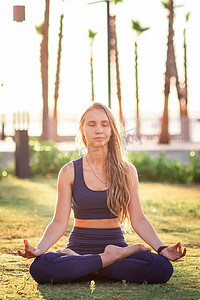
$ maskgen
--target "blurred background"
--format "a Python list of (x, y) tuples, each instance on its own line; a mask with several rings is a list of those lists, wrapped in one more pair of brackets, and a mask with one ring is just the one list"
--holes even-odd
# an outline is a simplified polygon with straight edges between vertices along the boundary
[[(91, 39), (88, 34), (89, 29), (96, 34), (93, 40), (92, 50), (93, 60), (93, 78), (94, 100), (109, 105), (108, 101), (107, 24), (107, 1), (101, 1), (89, 4), (93, 1), (77, 0), (58, 1), (53, 0), (49, 2), (48, 55), (48, 110), (49, 118), (52, 118), (55, 102), (55, 85), (58, 62), (59, 35), (60, 29), (60, 17), (63, 13), (62, 26), (62, 34), (59, 79), (59, 87), (57, 103), (58, 125), (58, 135), (75, 135), (77, 130), (77, 123), (82, 112), (91, 102), (91, 70), (90, 51)], [(121, 105), (126, 130), (136, 129), (136, 116), (137, 112), (135, 74), (135, 44), (137, 40), (139, 104), (139, 110), (142, 134), (159, 134), (162, 120), (165, 98), (164, 92), (169, 24), (169, 11), (160, 0), (151, 1), (145, 0), (138, 1), (130, 0), (125, 0), (118, 3), (110, 2), (110, 16), (115, 16), (115, 30), (117, 44)], [(0, 66), (0, 115), (5, 123), (5, 134), (13, 135), (13, 113), (21, 113), (25, 111), (29, 113), (29, 135), (42, 135), (43, 102), (44, 103), (42, 90), (40, 49), (43, 36), (38, 29), (45, 19), (45, 10), (48, 1), (6, 1), (0, 0), (0, 21), (2, 30), (0, 36), (1, 45)], [(187, 61), (187, 81), (188, 115), (191, 121), (190, 138), (194, 142), (199, 141), (200, 119), (198, 72), (200, 68), (200, 47), (198, 31), (200, 27), (199, 11), (200, 5), (198, 0), (173, 1), (174, 9), (174, 18), (173, 22), (175, 58), (180, 83), (184, 82), (184, 31), (186, 27)], [(176, 80), (172, 73), (168, 107), (169, 115), (169, 130), (171, 134), (177, 135), (181, 133), (180, 116), (180, 107), (176, 89)], [(119, 114), (119, 100), (117, 92), (116, 67), (111, 58), (110, 90), (111, 106), (117, 117)], [(17, 22), (14, 18), (14, 9), (15, 5), (25, 5), (25, 20)], [(150, 28), (138, 35), (132, 24), (133, 20), (138, 22), (145, 28)], [(188, 21), (185, 20), (188, 13), (190, 13)]]

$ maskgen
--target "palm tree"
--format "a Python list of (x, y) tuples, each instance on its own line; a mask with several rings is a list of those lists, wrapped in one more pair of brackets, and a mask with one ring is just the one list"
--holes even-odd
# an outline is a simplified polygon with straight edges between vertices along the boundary
[(90, 40), (90, 58), (91, 74), (91, 95), (92, 99), (90, 100), (94, 101), (95, 100), (94, 87), (94, 83), (93, 70), (94, 72), (93, 67), (93, 54), (92, 50), (94, 39), (97, 33), (98, 32), (95, 32), (90, 29), (89, 28), (88, 35), (88, 36)]
[(117, 44), (116, 26), (115, 19), (116, 21), (116, 17), (114, 16), (110, 16), (110, 23), (109, 27), (110, 33), (110, 55), (111, 63), (113, 67), (110, 69), (113, 70), (113, 68), (116, 72), (116, 84), (118, 100), (119, 108), (119, 119), (121, 123), (125, 126), (125, 122), (123, 116), (122, 108), (121, 91), (120, 75), (119, 66), (119, 56)]
[[(181, 123), (183, 135), (183, 139), (186, 140), (190, 140), (190, 134), (189, 130), (190, 126), (189, 125), (189, 121), (187, 109), (188, 103), (188, 90), (187, 73), (187, 51), (186, 34), (186, 26), (185, 27), (183, 33), (183, 39), (184, 41), (183, 45), (184, 49), (184, 74), (185, 80), (184, 84), (185, 92), (185, 105), (186, 109), (183, 113), (181, 117), (182, 118)], [(185, 19), (187, 25), (188, 20), (189, 22), (190, 12), (187, 12)]]
[[(109, 56), (111, 64), (113, 65), (115, 70), (116, 76), (116, 84), (118, 101), (119, 109), (119, 119), (121, 123), (125, 128), (125, 121), (123, 115), (122, 104), (121, 89), (120, 76), (119, 57), (118, 46), (117, 41), (116, 22), (116, 16), (113, 14), (109, 16)], [(116, 5), (123, 2), (123, 0), (113, 0), (109, 1), (114, 4), (112, 5)]]
[[(108, 23), (108, 59), (109, 67), (108, 65), (109, 71), (109, 76), (110, 76), (111, 51), (115, 50), (114, 51), (115, 53), (116, 65), (115, 63), (116, 74), (117, 90), (119, 105), (119, 116), (121, 123), (125, 125), (124, 122), (122, 110), (121, 99), (120, 77), (119, 74), (119, 63), (117, 45), (117, 38), (115, 22), (115, 17), (112, 13), (112, 17), (110, 14), (109, 4), (112, 3), (112, 6), (123, 2), (123, 0), (106, 0), (107, 2)], [(111, 109), (111, 87), (109, 87), (109, 106)], [(112, 46), (112, 42), (113, 38), (115, 39), (115, 44), (113, 48)], [(111, 81), (109, 77), (109, 86), (110, 84), (111, 86)], [(110, 19), (114, 17), (114, 22), (113, 24), (113, 19)], [(114, 37), (112, 36), (113, 34), (114, 36)]]
[[(186, 25), (183, 32), (183, 37), (184, 41), (183, 45), (184, 49), (184, 69), (185, 81), (186, 97), (186, 102), (188, 102), (187, 87), (187, 51), (186, 36)], [(187, 25), (187, 23), (189, 20), (189, 19), (191, 12), (188, 12), (186, 15), (185, 19), (186, 23)]]
[(60, 28), (59, 37), (58, 50), (57, 63), (57, 67), (55, 85), (54, 102), (54, 108), (52, 126), (52, 138), (55, 142), (57, 138), (57, 105), (59, 94), (60, 75), (60, 71), (61, 55), (62, 48), (63, 26), (63, 20), (64, 16), (65, 15), (61, 14), (60, 19)]
[(175, 54), (173, 38), (174, 38), (173, 22), (174, 20), (174, 0), (169, 0), (166, 2), (162, 2), (164, 8), (169, 11), (168, 19), (169, 21), (168, 38), (167, 59), (166, 63), (165, 82), (164, 95), (165, 93), (165, 99), (163, 115), (161, 128), (161, 132), (159, 138), (159, 143), (169, 143), (170, 138), (168, 130), (168, 105), (170, 89), (170, 79), (175, 79), (176, 86), (179, 102), (181, 121), (181, 129), (182, 137), (184, 137), (184, 127), (185, 129), (184, 120), (187, 115), (187, 109), (185, 91), (185, 84), (180, 84), (178, 76), (178, 72), (177, 70)]
[(149, 30), (150, 27), (142, 27), (142, 26), (139, 21), (136, 21), (132, 20), (132, 28), (136, 33), (137, 37), (135, 41), (135, 80), (136, 98), (136, 125), (137, 123), (136, 130), (136, 137), (139, 139), (141, 139), (140, 123), (139, 110), (139, 100), (140, 102), (139, 96), (138, 79), (138, 39), (141, 34), (142, 33), (148, 30)]
[(49, 138), (49, 123), (48, 102), (48, 40), (49, 20), (49, 10), (50, 0), (46, 0), (46, 4), (45, 15), (44, 21), (42, 25), (36, 27), (37, 32), (42, 35), (41, 50), (40, 58), (41, 60), (41, 67), (42, 85), (43, 105), (43, 123), (41, 139), (46, 140), (50, 139)]

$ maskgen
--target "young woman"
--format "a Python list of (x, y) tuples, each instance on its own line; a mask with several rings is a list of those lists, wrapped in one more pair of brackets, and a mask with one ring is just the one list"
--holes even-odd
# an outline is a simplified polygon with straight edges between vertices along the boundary
[[(47, 227), (39, 243), (34, 248), (24, 239), (25, 251), (18, 250), (18, 254), (26, 258), (35, 258), (30, 267), (30, 273), (37, 283), (64, 283), (88, 279), (95, 275), (117, 281), (125, 280), (134, 283), (166, 283), (174, 272), (169, 260), (174, 261), (186, 255), (186, 249), (182, 250), (180, 242), (173, 246), (165, 246), (159, 238), (151, 224), (144, 215), (138, 193), (138, 178), (136, 168), (123, 158), (120, 136), (112, 113), (107, 107), (100, 103), (94, 103), (84, 113), (81, 118), (79, 127), (82, 140), (87, 149), (87, 154), (78, 159), (67, 164), (61, 169), (58, 179), (58, 187), (57, 202), (54, 216), (51, 222)], [(140, 244), (127, 246), (120, 226), (125, 220), (129, 220), (135, 232), (159, 254), (152, 253), (150, 249)], [(74, 227), (72, 231), (66, 248), (55, 252), (46, 252), (52, 245), (58, 241), (65, 232), (68, 225), (71, 207), (74, 211)]]

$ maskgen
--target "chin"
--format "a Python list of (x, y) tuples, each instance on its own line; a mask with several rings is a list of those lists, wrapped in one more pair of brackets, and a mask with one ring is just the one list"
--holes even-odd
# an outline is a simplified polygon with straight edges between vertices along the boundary
[(104, 146), (108, 144), (108, 142), (104, 140), (99, 140), (94, 142), (93, 143), (92, 141), (91, 146), (96, 147), (100, 147)]

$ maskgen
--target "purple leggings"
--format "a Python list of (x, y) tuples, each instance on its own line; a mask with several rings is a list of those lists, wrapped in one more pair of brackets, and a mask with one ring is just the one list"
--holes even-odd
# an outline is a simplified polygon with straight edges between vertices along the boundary
[[(76, 281), (86, 280), (88, 277), (95, 276), (91, 274), (97, 271), (99, 278), (105, 278), (110, 280), (119, 281), (125, 280), (132, 283), (164, 283), (168, 281), (172, 275), (173, 271), (173, 268), (170, 262), (162, 256), (151, 252), (138, 252), (133, 254), (125, 259), (120, 260), (107, 267), (102, 269), (102, 263), (101, 258), (97, 253), (103, 253), (106, 246), (110, 244), (122, 247), (126, 247), (127, 243), (125, 242), (121, 228), (107, 229), (90, 229), (75, 227), (71, 233), (67, 247), (84, 256), (67, 255), (56, 252), (50, 252), (37, 257), (30, 266), (30, 272), (35, 281), (39, 283), (66, 283)], [(93, 255), (85, 255), (89, 253)]]
[(173, 269), (171, 263), (165, 258), (157, 254), (146, 252), (137, 252), (125, 259), (120, 260), (109, 266), (103, 269), (102, 268), (102, 262), (100, 256), (97, 254), (82, 256), (67, 255), (55, 252), (50, 252), (40, 256), (33, 261), (30, 267), (30, 273), (35, 281), (42, 284), (47, 283), (66, 283), (76, 281), (84, 280), (86, 276), (96, 271), (97, 271), (100, 278), (105, 278), (117, 281), (125, 280), (131, 283), (164, 283), (168, 281), (173, 273)]

